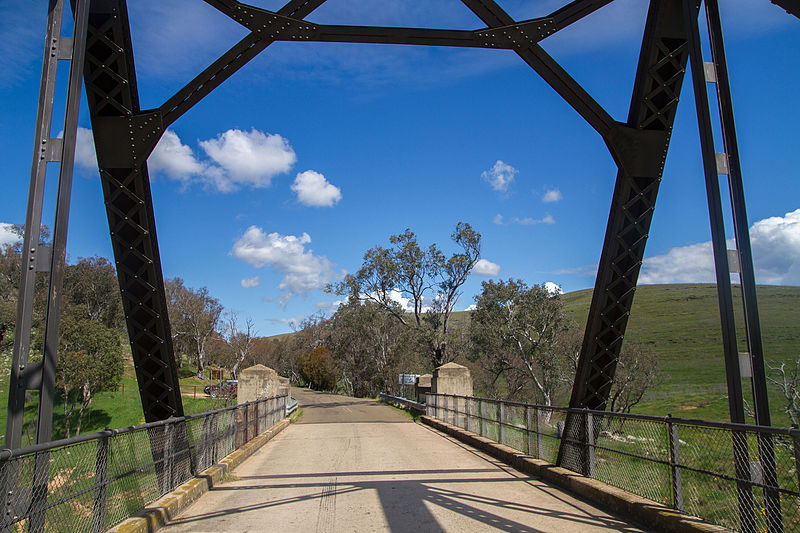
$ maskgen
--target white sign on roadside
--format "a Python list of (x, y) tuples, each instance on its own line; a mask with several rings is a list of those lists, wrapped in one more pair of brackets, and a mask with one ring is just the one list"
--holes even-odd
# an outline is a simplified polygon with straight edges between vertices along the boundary
[(418, 381), (419, 375), (411, 374), (400, 374), (398, 384), (401, 385), (416, 385)]

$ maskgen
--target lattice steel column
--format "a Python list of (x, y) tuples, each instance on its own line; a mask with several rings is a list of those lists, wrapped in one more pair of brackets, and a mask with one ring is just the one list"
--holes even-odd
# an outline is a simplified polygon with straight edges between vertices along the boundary
[[(676, 111), (688, 55), (686, 33), (683, 22), (683, 8), (680, 0), (653, 0), (650, 5), (627, 124), (618, 124), (611, 131), (606, 140), (619, 168), (594, 292), (569, 407), (605, 410), (632, 305)], [(585, 463), (580, 445), (562, 444), (558, 461), (560, 465), (581, 472)], [(577, 441), (583, 441), (581, 425), (569, 417), (565, 429), (565, 435)]]
[(125, 0), (92, 0), (84, 77), (111, 238), (126, 320), (145, 419), (149, 422), (183, 415), (166, 302), (146, 160), (163, 133), (160, 112), (140, 112), (127, 11)]

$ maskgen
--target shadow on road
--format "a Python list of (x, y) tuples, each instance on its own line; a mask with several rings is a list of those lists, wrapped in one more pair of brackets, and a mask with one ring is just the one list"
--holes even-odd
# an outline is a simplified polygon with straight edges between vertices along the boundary
[[(558, 512), (486, 496), (476, 496), (469, 486), (474, 483), (509, 482), (507, 477), (451, 478), (452, 474), (491, 472), (496, 470), (487, 468), (466, 470), (421, 470), (342, 472), (247, 476), (238, 479), (243, 484), (215, 487), (211, 490), (232, 493), (254, 490), (275, 489), (300, 489), (305, 494), (249, 505), (245, 505), (171, 521), (171, 525), (189, 524), (232, 515), (257, 511), (316, 500), (335, 499), (337, 495), (351, 494), (360, 491), (372, 491), (378, 494), (388, 526), (388, 531), (395, 532), (443, 531), (428, 507), (439, 507), (501, 531), (529, 533), (544, 533), (544, 531), (502, 516), (512, 511), (554, 519), (559, 523), (558, 530), (575, 531), (583, 527), (603, 527), (622, 532), (641, 531), (620, 520), (602, 515), (591, 515), (582, 509)], [(414, 479), (369, 480), (371, 476), (399, 475), (418, 478)], [(455, 490), (452, 485), (463, 485), (463, 490)], [(555, 530), (548, 526), (548, 532)], [(409, 514), (409, 508), (415, 511)]]

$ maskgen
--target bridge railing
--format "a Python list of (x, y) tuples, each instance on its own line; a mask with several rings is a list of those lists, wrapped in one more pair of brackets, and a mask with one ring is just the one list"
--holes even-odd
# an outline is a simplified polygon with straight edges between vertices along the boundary
[[(429, 393), (427, 400), (427, 415), (478, 434), (531, 456), (555, 464), (562, 440), (574, 445), (563, 447), (581, 454), (581, 458), (562, 458), (562, 464), (581, 464), (584, 471), (580, 473), (688, 514), (737, 531), (800, 531), (800, 493), (798, 489), (800, 470), (800, 430), (733, 424), (665, 417), (658, 417), (537, 405), (480, 398)], [(567, 416), (579, 418), (582, 430), (579, 435), (568, 436), (563, 433)], [(745, 457), (746, 472), (736, 468), (737, 458)]]
[(384, 393), (379, 393), (379, 399), (387, 403), (406, 408), (414, 412), (423, 414), (426, 413), (426, 405), (409, 399)]
[(176, 488), (283, 419), (286, 413), (287, 395), (280, 395), (203, 413), (120, 429), (115, 429), (14, 450), (0, 450), (0, 485), (2, 500), (1, 532), (14, 531), (80, 532), (99, 533), (133, 515), (161, 496)]

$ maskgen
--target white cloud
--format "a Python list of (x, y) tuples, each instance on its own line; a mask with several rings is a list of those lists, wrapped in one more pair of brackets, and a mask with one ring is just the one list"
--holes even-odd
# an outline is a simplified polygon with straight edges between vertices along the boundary
[(544, 283), (544, 288), (548, 291), (551, 296), (563, 294), (563, 290), (561, 286), (553, 282), (549, 281)]
[(346, 303), (346, 300), (339, 300), (331, 302), (319, 302), (315, 304), (316, 308), (326, 311), (334, 311), (338, 309), (342, 305)]
[(557, 202), (563, 199), (563, 196), (559, 189), (548, 189), (542, 197), (542, 201), (546, 203), (552, 203)]
[(485, 259), (481, 259), (477, 261), (472, 270), (472, 273), (479, 276), (495, 276), (499, 274), (501, 266)]
[(255, 277), (243, 279), (241, 281), (241, 286), (244, 288), (253, 288), (259, 285), (260, 281), (259, 280), (259, 276), (255, 276)]
[(513, 181), (515, 176), (518, 172), (518, 170), (498, 159), (491, 169), (482, 172), (481, 177), (492, 186), (495, 191), (502, 192), (506, 192)]
[(237, 258), (258, 268), (267, 266), (284, 275), (278, 289), (289, 291), (280, 300), (285, 304), (292, 295), (305, 294), (309, 291), (323, 288), (333, 277), (332, 263), (325, 257), (314, 255), (312, 250), (306, 250), (304, 246), (312, 241), (308, 233), (303, 233), (300, 237), (275, 233), (266, 234), (262, 229), (256, 226), (250, 226), (241, 238), (236, 241), (231, 252)]
[(201, 163), (195, 156), (192, 149), (188, 146), (182, 143), (178, 135), (173, 130), (166, 130), (148, 159), (148, 170), (154, 174), (163, 174), (172, 179), (186, 183), (193, 177), (203, 175), (208, 169), (208, 165)]
[(219, 165), (224, 172), (224, 176), (218, 176), (214, 183), (222, 189), (226, 180), (231, 187), (243, 185), (259, 188), (269, 186), (273, 177), (278, 174), (289, 172), (296, 161), (296, 154), (286, 139), (277, 134), (266, 134), (255, 129), (247, 132), (236, 129), (229, 129), (215, 138), (199, 142), (200, 146), (213, 161)]
[(592, 265), (586, 265), (577, 267), (567, 268), (563, 268), (558, 270), (553, 273), (557, 275), (572, 275), (583, 276), (596, 277), (598, 267), (597, 263)]
[(9, 223), (0, 223), (0, 248), (20, 242), (23, 239), (12, 229), (13, 225)]
[(323, 174), (310, 170), (296, 174), (296, 178), (291, 188), (297, 195), (299, 202), (307, 206), (320, 207), (331, 207), (342, 199), (341, 189), (337, 187), (327, 181)]
[(504, 225), (504, 218), (502, 214), (497, 214), (493, 219), (493, 223), (497, 225)]
[(536, 219), (528, 217), (521, 218), (517, 217), (514, 217), (513, 221), (515, 224), (528, 226), (542, 224), (551, 225), (555, 224), (555, 220), (550, 214), (546, 214), (542, 219)]
[(266, 321), (276, 324), (282, 324), (290, 326), (293, 329), (297, 328), (303, 321), (307, 317), (299, 315), (294, 317), (284, 318), (267, 318)]
[[(772, 217), (755, 222), (750, 229), (751, 243), (757, 282), (769, 284), (800, 285), (800, 208), (781, 217)], [(709, 282), (716, 282), (712, 243), (708, 241), (685, 246), (672, 248), (665, 254), (649, 257), (644, 260), (639, 280), (642, 284), (692, 282), (696, 283)], [(728, 248), (733, 249), (734, 241), (728, 241)]]
[[(414, 304), (412, 299), (404, 297), (402, 291), (397, 288), (389, 290), (388, 294), (389, 300), (397, 303), (404, 312), (410, 313), (414, 312)], [(368, 299), (375, 301), (379, 299), (376, 293), (366, 294), (361, 293), (360, 297), (363, 301)], [(424, 304), (425, 299), (423, 296), (423, 302), (422, 311), (425, 312), (431, 310), (431, 306)]]
[[(87, 171), (97, 173), (98, 171), (98, 166), (92, 131), (93, 130), (78, 126), (76, 140), (75, 163)], [(58, 136), (63, 137), (63, 131)]]
[(473, 311), (477, 309), (477, 305), (476, 304), (472, 304), (463, 310), (466, 311)]

